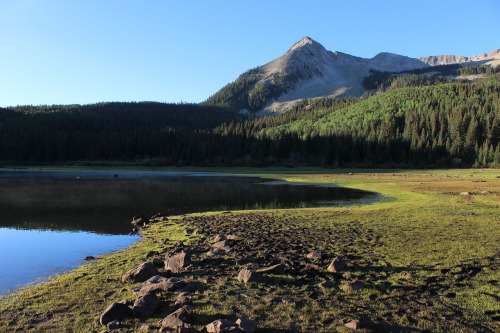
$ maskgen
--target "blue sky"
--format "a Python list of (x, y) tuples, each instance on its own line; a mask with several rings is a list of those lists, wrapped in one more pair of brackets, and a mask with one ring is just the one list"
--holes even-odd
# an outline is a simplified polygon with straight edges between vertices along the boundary
[(442, 54), (470, 56), (500, 48), (500, 0), (370, 1), (350, 1), (214, 0), (210, 1), (128, 0), (0, 0), (0, 106), (54, 104), (84, 104), (105, 101), (201, 102), (248, 69), (262, 65), (280, 56), (304, 36), (309, 36), (324, 45), (326, 49), (368, 58), (384, 51), (415, 57)]

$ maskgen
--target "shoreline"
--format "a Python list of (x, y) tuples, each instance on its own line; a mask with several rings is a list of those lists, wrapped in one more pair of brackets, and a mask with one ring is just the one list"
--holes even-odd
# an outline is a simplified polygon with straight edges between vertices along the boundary
[[(487, 169), (487, 171), (449, 170), (435, 170), (410, 172), (403, 170), (394, 173), (332, 174), (281, 174), (280, 179), (302, 182), (334, 182), (340, 186), (380, 192), (392, 200), (364, 206), (321, 208), (289, 209), (273, 211), (241, 211), (188, 214), (169, 219), (165, 224), (154, 224), (145, 231), (142, 239), (128, 248), (103, 257), (96, 262), (52, 279), (48, 283), (21, 290), (8, 297), (0, 298), (0, 329), (8, 332), (20, 328), (37, 331), (82, 330), (101, 332), (102, 327), (94, 322), (110, 302), (126, 298), (134, 298), (120, 280), (121, 274), (145, 260), (148, 252), (169, 249), (178, 241), (183, 241), (186, 246), (200, 246), (207, 240), (199, 240), (212, 234), (187, 235), (183, 231), (187, 228), (195, 228), (209, 232), (217, 220), (231, 228), (248, 223), (247, 232), (260, 232), (253, 224), (261, 218), (272, 235), (280, 230), (279, 225), (291, 225), (292, 231), (300, 225), (303, 230), (294, 237), (304, 238), (298, 252), (307, 251), (325, 241), (323, 250), (330, 260), (335, 254), (345, 250), (348, 261), (354, 267), (347, 273), (331, 277), (333, 285), (325, 290), (315, 288), (316, 279), (299, 287), (296, 282), (304, 278), (297, 272), (274, 276), (271, 284), (265, 285), (276, 298), (282, 298), (281, 292), (290, 291), (289, 303), (267, 304), (259, 293), (260, 286), (242, 286), (235, 279), (232, 268), (228, 268), (228, 281), (219, 280), (196, 293), (197, 298), (194, 302), (194, 326), (200, 328), (216, 318), (217, 312), (226, 317), (239, 316), (257, 320), (260, 328), (272, 331), (281, 325), (290, 332), (295, 324), (303, 330), (334, 331), (343, 329), (342, 318), (362, 319), (369, 329), (382, 324), (375, 319), (383, 314), (379, 308), (384, 304), (410, 311), (419, 308), (408, 306), (392, 293), (402, 287), (447, 285), (451, 278), (464, 276), (465, 286), (449, 285), (446, 292), (439, 289), (425, 297), (427, 288), (414, 300), (432, 302), (425, 306), (436, 313), (419, 317), (409, 312), (405, 315), (392, 314), (384, 321), (391, 325), (400, 325), (410, 318), (406, 325), (416, 328), (423, 324), (442, 329), (458, 328), (465, 322), (494, 330), (499, 327), (494, 318), (498, 305), (485, 294), (499, 295), (499, 289), (486, 281), (498, 279), (498, 273), (493, 268), (498, 263), (495, 254), (499, 250), (500, 226), (495, 217), (500, 190), (500, 170)], [(134, 331), (144, 324), (155, 326), (171, 310), (170, 295), (165, 295), (165, 305), (151, 319), (131, 319), (124, 320), (124, 331)], [(353, 278), (370, 280), (367, 291), (345, 292), (339, 287)], [(336, 299), (340, 296), (369, 309), (354, 311), (347, 309)], [(332, 310), (317, 308), (318, 300), (308, 297), (313, 290), (323, 302), (335, 301)], [(464, 275), (458, 267), (473, 267), (484, 267), (474, 276)], [(324, 232), (317, 234), (315, 230), (339, 233), (340, 238), (332, 243)], [(448, 316), (448, 320), (431, 323), (424, 318), (436, 315)], [(315, 309), (314, 316), (291, 316), (300, 304), (302, 314)], [(200, 276), (188, 271), (183, 276), (197, 282)], [(447, 306), (461, 309), (461, 313), (446, 314)], [(402, 296), (411, 300), (418, 295), (404, 291)], [(419, 255), (404, 250), (415, 246), (419, 249)], [(243, 301), (238, 295), (244, 292), (252, 302)], [(471, 194), (465, 197), (457, 194), (467, 189)], [(66, 295), (64, 300), (55, 300), (62, 291)], [(351, 230), (356, 230), (361, 236), (353, 238)], [(434, 278), (444, 279), (440, 282), (428, 282)], [(232, 224), (231, 216), (238, 220), (238, 224)], [(270, 237), (264, 232), (262, 241)], [(164, 245), (157, 242), (168, 238)], [(316, 276), (324, 276), (320, 269)], [(267, 254), (267, 245), (261, 249)], [(225, 297), (227, 305), (220, 300)], [(481, 195), (482, 190), (490, 193)], [(440, 274), (448, 269), (450, 273)], [(276, 178), (276, 174), (266, 176)]]

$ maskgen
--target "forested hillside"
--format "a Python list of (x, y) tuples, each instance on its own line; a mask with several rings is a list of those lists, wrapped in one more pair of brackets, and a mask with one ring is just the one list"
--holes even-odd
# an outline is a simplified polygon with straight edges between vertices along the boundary
[(483, 167), (500, 165), (500, 81), (497, 74), (476, 83), (464, 82), (392, 89), (377, 95), (346, 99), (321, 99), (305, 100), (283, 115), (258, 118), (242, 122), (235, 120), (234, 115), (226, 109), (192, 104), (173, 105), (154, 103), (108, 103), (86, 106), (22, 107), (0, 110), (0, 163), (65, 163), (73, 161), (117, 161), (155, 165), (248, 165), (252, 166), (275, 165), (347, 166), (362, 167), (425, 167), (470, 166)]

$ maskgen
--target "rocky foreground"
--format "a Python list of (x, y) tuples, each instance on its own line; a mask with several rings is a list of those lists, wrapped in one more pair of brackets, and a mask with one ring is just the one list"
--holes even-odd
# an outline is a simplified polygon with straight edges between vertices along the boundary
[[(381, 240), (381, 235), (357, 222), (339, 223), (336, 228), (308, 227), (304, 221), (288, 218), (271, 213), (255, 213), (235, 214), (229, 213), (211, 216), (188, 216), (174, 222), (192, 226), (183, 232), (190, 238), (189, 246), (180, 241), (161, 250), (148, 252), (144, 262), (122, 276), (123, 287), (129, 290), (131, 299), (109, 304), (98, 320), (110, 330), (127, 328), (127, 318), (141, 318), (158, 317), (159, 313), (167, 314), (155, 326), (144, 324), (140, 330), (166, 332), (200, 332), (196, 327), (204, 326), (202, 332), (231, 332), (280, 331), (261, 324), (259, 319), (269, 323), (269, 317), (282, 318), (284, 322), (295, 316), (316, 316), (322, 318), (310, 328), (305, 329), (297, 327), (282, 331), (329, 331), (339, 329), (373, 331), (426, 331), (447, 322), (475, 331), (490, 332), (489, 328), (476, 321), (467, 319), (459, 308), (442, 302), (441, 297), (452, 298), (457, 296), (451, 289), (465, 287), (468, 281), (484, 269), (498, 269), (498, 258), (489, 258), (487, 262), (444, 268), (424, 280), (415, 279), (414, 274), (423, 268), (408, 263), (402, 267), (393, 267), (382, 257), (372, 251)], [(136, 217), (133, 222), (136, 228), (148, 228), (149, 224), (159, 220), (163, 223), (169, 219), (160, 214), (152, 218)], [(213, 316), (197, 315), (197, 306), (212, 306)], [(248, 313), (253, 319), (239, 314)]]

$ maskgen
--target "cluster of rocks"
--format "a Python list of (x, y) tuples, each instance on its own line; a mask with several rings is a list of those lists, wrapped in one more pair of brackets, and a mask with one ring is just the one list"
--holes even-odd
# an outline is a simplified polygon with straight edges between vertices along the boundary
[[(311, 281), (319, 277), (324, 279), (317, 287), (324, 289), (335, 285), (331, 280), (332, 274), (346, 271), (349, 267), (342, 256), (335, 257), (330, 263), (328, 267), (319, 265), (320, 261), (325, 259), (322, 251), (311, 251), (304, 259), (293, 261), (278, 252), (275, 257), (269, 256), (254, 258), (246, 254), (251, 253), (250, 248), (260, 248), (260, 242), (231, 234), (224, 236), (217, 234), (209, 238), (199, 235), (198, 241), (189, 246), (179, 242), (161, 252), (153, 251), (146, 255), (149, 260), (124, 273), (121, 279), (125, 284), (138, 284), (129, 289), (138, 298), (133, 301), (124, 300), (109, 305), (101, 316), (99, 322), (110, 329), (119, 328), (123, 319), (134, 317), (145, 318), (151, 317), (162, 305), (168, 302), (163, 298), (169, 293), (177, 294), (171, 313), (162, 319), (160, 332), (172, 331), (179, 332), (199, 332), (191, 324), (191, 316), (194, 310), (193, 300), (195, 296), (191, 292), (207, 290), (209, 284), (215, 280), (226, 281), (234, 276), (242, 283), (265, 283), (272, 280), (272, 274), (296, 273), (307, 274), (302, 278)], [(243, 318), (232, 320), (223, 318), (215, 320), (204, 327), (203, 332), (215, 333), (224, 332), (254, 332), (258, 326), (255, 321)], [(366, 284), (356, 279), (341, 287), (346, 291), (363, 289)], [(146, 216), (134, 217), (133, 224), (142, 228), (147, 227)], [(184, 231), (188, 235), (196, 234), (198, 230), (189, 228)], [(357, 329), (359, 325), (350, 322), (346, 327)], [(190, 281), (185, 278), (187, 274), (197, 277)], [(154, 219), (165, 219), (159, 213)], [(299, 279), (297, 283), (306, 283)], [(289, 252), (294, 253), (293, 247)]]

